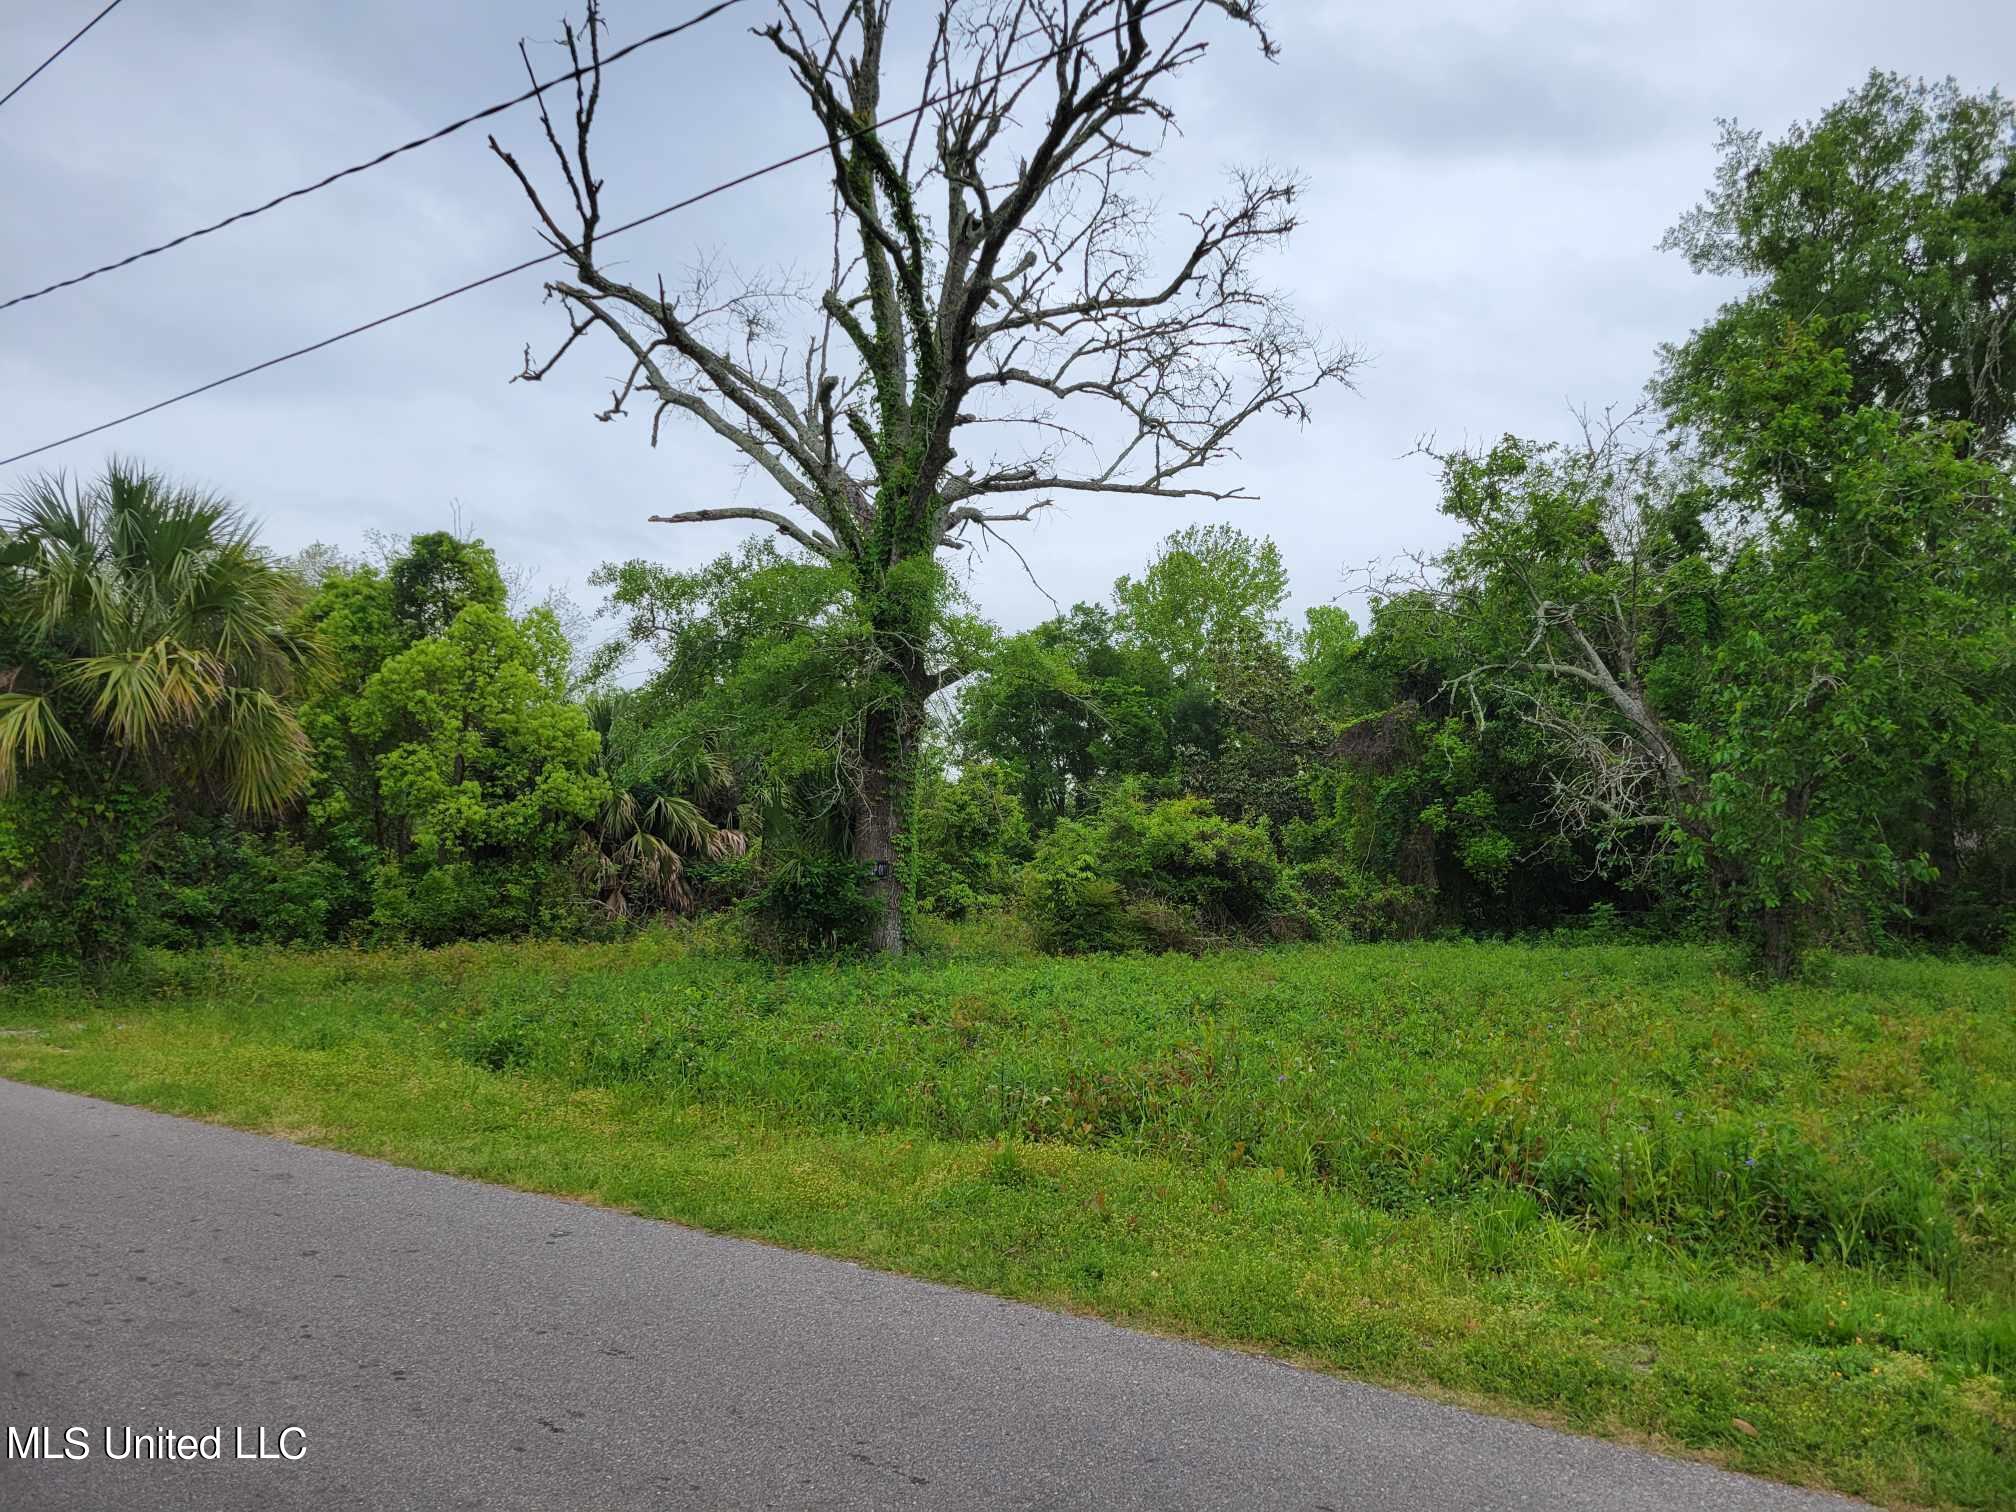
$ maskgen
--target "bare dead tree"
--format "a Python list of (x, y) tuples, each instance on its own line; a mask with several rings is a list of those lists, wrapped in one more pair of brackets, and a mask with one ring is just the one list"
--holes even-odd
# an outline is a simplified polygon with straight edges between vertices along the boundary
[(1228, 500), (1249, 495), (1206, 480), (1246, 423), (1267, 413), (1305, 422), (1316, 390), (1349, 380), (1356, 355), (1310, 332), (1257, 276), (1256, 259), (1295, 230), (1296, 179), (1275, 171), (1237, 173), (1220, 202), (1191, 216), (1180, 246), (1159, 246), (1156, 220), (1136, 191), (1173, 123), (1166, 86), (1205, 55), (1204, 24), (1216, 17), (1274, 50), (1246, 0), (940, 0), (918, 41), (927, 52), (908, 125), (886, 134), (876, 125), (902, 109), (887, 78), (893, 0), (779, 0), (776, 21), (760, 29), (823, 131), (832, 167), (829, 274), (818, 287), (742, 284), (728, 289), (710, 268), (669, 287), (619, 278), (601, 257), (602, 186), (592, 162), (602, 24), (595, 9), (562, 39), (577, 67), (589, 63), (565, 128), (541, 114), (558, 186), (491, 141), (571, 272), (546, 286), (569, 315), (564, 339), (519, 376), (536, 382), (585, 337), (615, 343), (627, 370), (600, 419), (648, 408), (653, 442), (675, 413), (718, 437), (775, 490), (772, 504), (693, 505), (650, 518), (666, 524), (742, 520), (773, 529), (810, 555), (848, 567), (870, 624), (878, 695), (865, 712), (852, 769), (853, 853), (877, 873), (878, 949), (901, 948), (898, 842), (907, 770), (930, 697), (968, 670), (934, 650), (930, 580), (940, 556), (1032, 518), (1072, 493)]

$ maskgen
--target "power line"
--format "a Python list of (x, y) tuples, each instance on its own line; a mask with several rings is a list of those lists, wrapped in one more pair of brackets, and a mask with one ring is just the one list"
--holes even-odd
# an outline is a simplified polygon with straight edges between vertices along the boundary
[[(565, 255), (556, 248), (318, 341), (242, 369), (124, 415), (0, 460), (0, 467), (6, 467), (119, 426), (229, 384), (334, 345)], [(889, 115), (851, 134), (852, 138), (863, 137), (950, 101), (962, 94), (1054, 61), (1068, 52), (1195, 0), (1164, 0), (1134, 18), (1090, 34), (1071, 44), (921, 101), (917, 106)], [(829, 141), (749, 171), (596, 235), (598, 241), (605, 241), (799, 163), (829, 154), (833, 147)]]
[[(343, 179), (368, 170), (540, 96), (555, 87), (580, 78), (595, 65), (587, 65), (539, 84), (516, 96), (487, 107), (429, 133), (260, 204), (105, 265), (0, 302), (0, 312), (73, 286), (176, 248), (327, 187)], [(708, 20), (742, 0), (724, 0), (684, 21), (638, 39), (600, 60), (604, 67), (644, 47), (677, 35)]]
[(25, 77), (0, 97), (0, 107), (4, 107), (16, 95), (52, 64), (123, 1), (111, 0), (106, 6)]

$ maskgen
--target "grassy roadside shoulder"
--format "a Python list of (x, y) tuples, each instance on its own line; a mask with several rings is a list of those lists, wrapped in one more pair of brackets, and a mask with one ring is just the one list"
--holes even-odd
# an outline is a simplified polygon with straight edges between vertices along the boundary
[[(1835, 985), (1755, 994), (1685, 951), (1543, 952), (1496, 946), (1303, 948), (1213, 962), (931, 962), (779, 974), (664, 946), (497, 948), (386, 956), (249, 957), (190, 963), (150, 994), (14, 993), (0, 1021), (1, 1075), (752, 1237), (1151, 1328), (1265, 1350), (1325, 1368), (1899, 1504), (2016, 1506), (2016, 1314), (2005, 1242), (2016, 1045), (2007, 968), (1849, 962)], [(1685, 1173), (1739, 1125), (1779, 1184), (1756, 1202), (1696, 1213)], [(1802, 1200), (1825, 1218), (1829, 1180), (1864, 1227), (1796, 1243)], [(1904, 1154), (1929, 1150), (1925, 1191)]]

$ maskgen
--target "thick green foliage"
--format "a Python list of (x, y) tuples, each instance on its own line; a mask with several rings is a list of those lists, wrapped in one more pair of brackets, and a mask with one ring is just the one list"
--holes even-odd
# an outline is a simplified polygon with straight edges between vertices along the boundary
[[(1467, 527), (1416, 617), (1445, 630), (1466, 687), (1521, 713), (1538, 734), (1557, 812), (1596, 840), (1598, 861), (1669, 895), (1679, 891), (1746, 938), (1780, 972), (1816, 941), (1867, 946), (1894, 930), (1947, 929), (1942, 902), (2008, 871), (2007, 795), (2016, 779), (2016, 641), (2006, 607), (2016, 595), (2016, 490), (2001, 465), (1968, 451), (1969, 430), (1856, 402), (1850, 360), (1819, 325), (1784, 324), (1724, 342), (1715, 381), (1681, 411), (1710, 470), (1616, 444), (1574, 449), (1515, 440), (1447, 462), (1445, 510)], [(1994, 947), (1999, 937), (1976, 910), (1971, 944)]]
[(863, 864), (830, 856), (798, 853), (767, 865), (761, 887), (746, 904), (755, 942), (764, 953), (786, 960), (857, 953), (867, 945), (876, 913), (865, 887), (867, 869)]
[(493, 553), (479, 541), (466, 540), (446, 532), (431, 532), (412, 538), (388, 567), (389, 610), (409, 643), (446, 633), (465, 609), (478, 604), (502, 611), (506, 603), (506, 588)]
[(95, 975), (127, 958), (145, 928), (154, 878), (154, 856), (172, 801), (167, 790), (149, 788), (81, 758), (42, 773), (0, 801), (0, 978), (80, 967)]
[(1287, 640), (1288, 623), (1280, 613), (1290, 584), (1277, 547), (1269, 538), (1255, 538), (1227, 525), (1191, 526), (1166, 538), (1140, 579), (1123, 576), (1114, 585), (1117, 629), (1124, 643), (1157, 651), (1180, 678), (1203, 673), (1211, 659), (1231, 647)]
[(1984, 840), (2007, 850), (2009, 838), (1972, 821), (1966, 790), (2006, 793), (2016, 778), (2016, 642), (2006, 609), (2016, 598), (2016, 489), (1998, 468), (1964, 454), (1964, 429), (1912, 426), (1892, 410), (1853, 404), (1843, 355), (1795, 326), (1730, 377), (1733, 390), (1757, 382), (1767, 395), (1713, 431), (1740, 478), (1783, 502), (1764, 529), (1732, 555), (1718, 585), (1728, 631), (1715, 647), (1705, 702), (1713, 843), (1738, 870), (1736, 894), (1765, 908), (1792, 904), (1804, 929), (1847, 941), (1910, 925), (1966, 875), (1954, 831), (1964, 825), (1977, 858)]
[(689, 858), (718, 862), (746, 854), (747, 838), (724, 820), (734, 776), (731, 765), (717, 752), (696, 739), (668, 743), (662, 730), (649, 724), (646, 700), (629, 690), (605, 690), (590, 699), (586, 711), (600, 741), (597, 768), (608, 793), (576, 852), (577, 872), (612, 921), (688, 912), (697, 901), (686, 876)]
[(2016, 104), (1996, 93), (1966, 95), (1950, 80), (1935, 84), (1874, 70), (1865, 83), (1814, 121), (1795, 126), (1776, 142), (1724, 121), (1714, 188), (1668, 235), (1664, 245), (1683, 253), (1699, 272), (1748, 275), (1755, 283), (1683, 346), (1673, 349), (1662, 387), (1667, 402), (1683, 409), (1726, 382), (1734, 349), (1795, 323), (1818, 322), (1839, 343), (1852, 379), (1852, 401), (1941, 422), (1968, 422), (1983, 448), (2000, 449), (2016, 420), (2016, 269)]
[[(1518, 437), (1443, 458), (1443, 510), (1461, 535), (1415, 577), (1384, 583), (1363, 626), (1328, 604), (1290, 627), (1285, 566), (1274, 542), (1219, 523), (1177, 530), (1109, 596), (1007, 637), (974, 618), (939, 562), (914, 434), (879, 457), (874, 504), (783, 550), (766, 538), (690, 571), (632, 560), (596, 574), (624, 633), (579, 661), (551, 613), (513, 614), (500, 567), (482, 542), (425, 533), (366, 568), (314, 547), (294, 578), (262, 555), (231, 511), (124, 468), (90, 491), (32, 488), (0, 548), (0, 771), (34, 778), (0, 812), (0, 948), (9, 958), (100, 959), (136, 940), (453, 938), (627, 928), (647, 917), (740, 906), (767, 950), (791, 957), (860, 943), (850, 888), (877, 899), (870, 939), (885, 950), (920, 923), (1014, 910), (1055, 950), (1164, 949), (1321, 930), (1356, 938), (1573, 930), (1738, 941), (1780, 975), (1814, 947), (2007, 949), (2016, 925), (2016, 496), (2010, 469), (2016, 334), (2016, 117), (2007, 101), (1882, 75), (1778, 141), (1727, 126), (1714, 187), (1668, 238), (1699, 269), (1749, 280), (1709, 323), (1666, 352), (1643, 428), (1592, 423), (1574, 445)], [(876, 435), (907, 434), (900, 383), (882, 373)], [(644, 648), (656, 663), (637, 688), (610, 691), (623, 657)]]
[(1225, 820), (1197, 797), (1146, 802), (1133, 789), (1113, 791), (1092, 815), (1059, 823), (1039, 842), (1021, 880), (1021, 908), (1044, 947), (1068, 952), (1148, 948), (1193, 948), (1211, 938), (1261, 935), (1275, 915), (1280, 867), (1266, 829)]
[(970, 759), (998, 763), (1015, 783), (1026, 815), (1038, 829), (1088, 806), (1097, 783), (1116, 777), (1165, 775), (1172, 770), (1178, 683), (1165, 656), (1154, 647), (1124, 645), (1117, 637), (1113, 614), (1104, 607), (1080, 604), (1064, 615), (1002, 641), (960, 693), (958, 735), (960, 750)]
[(849, 742), (857, 738), (862, 706), (873, 699), (865, 647), (872, 636), (853, 611), (845, 568), (786, 556), (765, 540), (692, 571), (678, 573), (644, 561), (605, 565), (591, 580), (610, 591), (610, 612), (623, 618), (626, 641), (655, 655), (658, 666), (639, 691), (630, 716), (656, 747), (718, 750), (729, 769), (734, 802), (766, 836), (814, 831), (830, 853), (844, 852), (846, 797), (841, 778)]
[(914, 830), (917, 853), (915, 891), (921, 906), (935, 914), (955, 919), (1002, 906), (1015, 891), (1017, 869), (1031, 855), (1032, 835), (1011, 780), (1003, 767), (990, 764), (963, 768), (955, 781), (938, 772), (921, 787), (919, 818)]
[(350, 881), (343, 869), (325, 856), (310, 854), (294, 836), (247, 829), (231, 819), (220, 818), (203, 825), (189, 824), (179, 829), (159, 863), (161, 875), (138, 928), (140, 940), (149, 946), (182, 949), (241, 941), (278, 945), (318, 945), (330, 939), (332, 917), (358, 911), (364, 901), (349, 895)]
[(437, 533), (418, 537), (382, 571), (369, 567), (327, 574), (303, 615), (327, 649), (330, 672), (302, 709), (314, 752), (315, 780), (301, 823), (303, 845), (343, 879), (330, 889), (329, 931), (434, 943), (465, 937), (578, 931), (600, 916), (574, 863), (576, 849), (611, 797), (599, 734), (570, 688), (571, 648), (554, 615), (543, 607), (515, 617), (505, 608), (502, 575), (483, 543)]
[(582, 827), (597, 816), (610, 791), (595, 767), (600, 742), (583, 709), (566, 698), (568, 647), (550, 613), (537, 609), (518, 622), (502, 610), (479, 602), (461, 610), (443, 633), (419, 640), (384, 664), (362, 688), (351, 726), (374, 752), (378, 798), (390, 829), (392, 856), (381, 865), (375, 886), (373, 926), (431, 942), (464, 936), (564, 928), (575, 895), (563, 863)]
[(1321, 922), (1327, 933), (1358, 941), (1414, 940), (1433, 932), (1439, 914), (1433, 889), (1391, 881), (1386, 877), (1337, 860), (1313, 860), (1289, 866), (1284, 872), (1284, 909)]

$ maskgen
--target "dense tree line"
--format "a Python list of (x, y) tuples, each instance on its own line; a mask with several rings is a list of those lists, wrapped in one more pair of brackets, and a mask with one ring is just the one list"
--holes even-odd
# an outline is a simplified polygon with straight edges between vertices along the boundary
[[(549, 606), (520, 606), (482, 543), (435, 532), (357, 563), (323, 549), (276, 561), (229, 505), (125, 463), (88, 485), (41, 479), (13, 499), (0, 547), (0, 954), (8, 963), (107, 962), (144, 943), (447, 939), (614, 930), (668, 914), (736, 910), (760, 947), (790, 955), (884, 943), (892, 891), (909, 920), (1013, 912), (1047, 949), (1193, 948), (1242, 939), (1606, 928), (1739, 940), (1780, 973), (1813, 946), (2005, 949), (2016, 914), (2016, 123), (2005, 101), (1883, 75), (1777, 143), (1729, 126), (1714, 189), (1668, 238), (1696, 267), (1749, 280), (1710, 322), (1663, 352), (1643, 408), (1584, 421), (1573, 441), (1518, 438), (1433, 458), (1456, 545), (1373, 578), (1366, 624), (1329, 605), (1289, 621), (1287, 572), (1266, 537), (1220, 525), (1178, 530), (1104, 600), (1004, 636), (943, 577), (918, 580), (903, 622), (917, 664), (975, 670), (934, 698), (893, 780), (875, 733), (915, 700), (885, 675), (889, 617), (848, 557), (762, 540), (691, 571), (627, 561), (595, 575), (618, 634), (592, 649)], [(902, 795), (887, 845), (859, 845), (863, 784)]]

